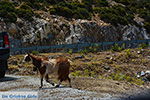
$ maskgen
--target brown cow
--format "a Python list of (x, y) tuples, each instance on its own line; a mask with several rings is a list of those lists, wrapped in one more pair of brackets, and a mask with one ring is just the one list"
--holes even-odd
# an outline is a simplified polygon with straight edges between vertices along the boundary
[(71, 88), (71, 79), (69, 77), (69, 73), (70, 63), (69, 59), (63, 57), (59, 57), (55, 59), (49, 59), (49, 60), (46, 58), (42, 58), (29, 54), (27, 54), (26, 56), (25, 54), (24, 61), (30, 61), (32, 60), (33, 65), (39, 70), (41, 77), (41, 84), (40, 88), (42, 88), (43, 84), (43, 78), (45, 78), (46, 82), (47, 82), (53, 85), (54, 86), (54, 83), (50, 80), (49, 79), (48, 74), (52, 74), (56, 73), (58, 77), (59, 82), (55, 87), (59, 87), (62, 81), (68, 80)]

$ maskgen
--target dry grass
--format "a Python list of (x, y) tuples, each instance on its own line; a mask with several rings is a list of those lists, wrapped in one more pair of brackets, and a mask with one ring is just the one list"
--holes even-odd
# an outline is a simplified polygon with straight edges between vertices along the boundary
[[(136, 73), (140, 71), (150, 70), (150, 59), (147, 57), (150, 56), (150, 50), (148, 49), (127, 49), (120, 52), (116, 52), (108, 51), (93, 53), (85, 53), (87, 54), (81, 53), (42, 53), (38, 55), (41, 56), (63, 56), (68, 58), (72, 61), (71, 66), (72, 64), (71, 71), (71, 75), (77, 77), (93, 77), (98, 79), (99, 78), (112, 79), (114, 80), (125, 81), (138, 84), (140, 85), (144, 83), (140, 80), (136, 78)], [(23, 58), (24, 55), (18, 55), (10, 57), (9, 62), (9, 69), (11, 69), (11, 71), (17, 69), (21, 71), (18, 71), (20, 72), (14, 71), (15, 74), (20, 74), (27, 75), (31, 74), (34, 75), (38, 73), (32, 71), (32, 69), (33, 65), (30, 63), (26, 63), (22, 64), (21, 62)], [(79, 56), (84, 56), (81, 58), (75, 58)], [(24, 69), (22, 70), (19, 69)]]

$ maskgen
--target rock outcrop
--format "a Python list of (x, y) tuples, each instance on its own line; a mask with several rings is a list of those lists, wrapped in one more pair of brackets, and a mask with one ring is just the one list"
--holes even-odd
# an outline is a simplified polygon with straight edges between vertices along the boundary
[[(12, 43), (12, 47), (36, 45), (48, 45), (65, 44), (78, 43), (93, 42), (112, 41), (130, 40), (141, 39), (149, 39), (150, 37), (145, 28), (143, 27), (138, 27), (134, 25), (128, 25), (124, 26), (122, 25), (114, 26), (108, 23), (106, 23), (99, 19), (94, 18), (91, 20), (85, 20), (77, 19), (79, 20), (71, 19), (73, 20), (68, 20), (63, 17), (52, 15), (47, 14), (49, 13), (42, 13), (41, 18), (37, 18), (33, 17), (34, 21), (31, 22), (23, 20), (18, 18), (16, 23), (5, 23), (1, 21), (0, 30), (7, 31), (11, 34), (10, 35)], [(19, 41), (19, 43), (15, 44), (16, 42), (13, 41)], [(136, 22), (139, 23), (139, 20)], [(140, 24), (142, 23), (141, 21)]]

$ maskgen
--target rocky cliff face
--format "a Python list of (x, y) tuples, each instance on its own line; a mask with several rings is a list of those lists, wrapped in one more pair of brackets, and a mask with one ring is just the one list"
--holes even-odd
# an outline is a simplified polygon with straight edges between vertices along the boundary
[[(96, 17), (89, 21), (90, 20), (79, 20), (81, 19), (75, 20), (68, 20), (63, 17), (53, 16), (55, 15), (50, 15), (47, 13), (42, 13), (41, 18), (35, 18), (34, 16), (34, 21), (31, 22), (20, 19), (19, 20), (18, 18), (16, 23), (5, 23), (1, 21), (0, 30), (5, 30), (9, 32), (11, 37), (12, 47), (35, 45), (46, 45), (65, 44), (77, 43), (92, 42), (111, 41), (131, 40), (138, 39), (149, 39), (150, 37), (145, 28), (141, 27), (138, 27), (134, 25), (130, 25), (122, 26), (124, 25), (112, 26), (111, 24), (103, 22), (103, 21), (97, 18)], [(137, 23), (141, 24), (142, 22), (138, 20)]]

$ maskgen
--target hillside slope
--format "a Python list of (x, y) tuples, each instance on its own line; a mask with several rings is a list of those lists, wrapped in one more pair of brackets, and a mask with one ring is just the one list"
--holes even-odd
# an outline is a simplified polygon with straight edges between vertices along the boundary
[(150, 39), (150, 28), (149, 30), (150, 24), (150, 1), (146, 0), (70, 0), (31, 0), (33, 1), (27, 0), (0, 0), (0, 17), (1, 21), (0, 30), (4, 30), (9, 32), (13, 40), (17, 38), (17, 44), (13, 44), (13, 46), (30, 45), (44, 45), (72, 43), (85, 42), (90, 42), (113, 41), (125, 40), (142, 39)]

